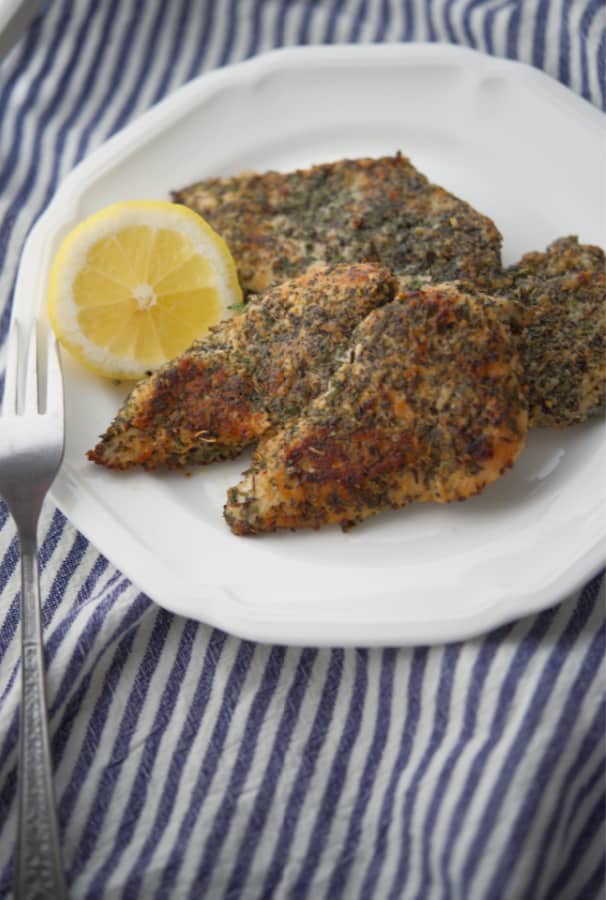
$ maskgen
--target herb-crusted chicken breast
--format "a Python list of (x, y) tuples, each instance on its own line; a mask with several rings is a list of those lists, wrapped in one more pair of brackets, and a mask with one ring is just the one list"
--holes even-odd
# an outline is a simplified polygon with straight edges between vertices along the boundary
[(599, 247), (580, 244), (575, 236), (556, 239), (545, 251), (528, 253), (515, 265), (505, 271), (500, 292), (518, 301), (521, 306), (518, 345), (528, 387), (530, 425), (563, 427), (580, 422), (599, 411), (606, 402), (606, 256)]
[(189, 350), (136, 385), (117, 416), (88, 458), (109, 468), (124, 469), (139, 465), (148, 469), (206, 463), (235, 456), (270, 427), (300, 413), (306, 404), (322, 391), (348, 345), (353, 329), (371, 310), (393, 299), (397, 284), (389, 272), (370, 263), (319, 268), (250, 300), (242, 314), (215, 327), (205, 339), (195, 343)]
[(518, 357), (511, 337), (505, 304), (489, 297), (471, 296), (455, 286), (442, 284), (406, 291), (393, 302), (369, 314), (353, 334), (349, 359), (335, 372), (326, 391), (317, 397), (301, 416), (263, 437), (255, 450), (252, 466), (238, 485), (229, 491), (224, 515), (236, 535), (339, 524), (345, 529), (377, 512), (417, 501), (460, 501), (481, 491), (512, 465), (524, 445), (527, 428), (527, 409)]
[(248, 173), (226, 178), (211, 178), (174, 192), (173, 199), (199, 212), (227, 241), (237, 266), (243, 291), (260, 291), (306, 271), (312, 264), (371, 261), (384, 265), (397, 275), (423, 274), (439, 281), (467, 279), (486, 290), (500, 268), (501, 237), (493, 222), (465, 202), (432, 183), (400, 154), (392, 157), (341, 160), (287, 173)]

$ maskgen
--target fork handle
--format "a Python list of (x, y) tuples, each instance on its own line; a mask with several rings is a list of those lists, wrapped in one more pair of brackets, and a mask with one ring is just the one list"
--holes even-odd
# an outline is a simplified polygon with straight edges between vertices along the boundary
[(22, 688), (19, 753), (19, 825), (15, 888), (15, 900), (65, 900), (68, 896), (63, 873), (54, 800), (50, 746), (47, 725), (46, 700), (41, 622), (38, 563), (35, 542), (32, 546), (22, 539), (21, 544), (21, 575)]

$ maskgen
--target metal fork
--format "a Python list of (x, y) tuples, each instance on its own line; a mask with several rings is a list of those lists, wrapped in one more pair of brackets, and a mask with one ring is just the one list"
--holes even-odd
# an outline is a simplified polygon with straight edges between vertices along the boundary
[[(62, 866), (54, 799), (49, 738), (48, 737), (37, 552), (37, 526), (43, 500), (60, 466), (64, 443), (64, 423), (62, 377), (56, 340), (49, 329), (45, 369), (46, 394), (44, 402), (39, 403), (39, 376), (37, 326), (33, 326), (25, 355), (25, 328), (14, 320), (9, 344), (2, 415), (0, 419), (0, 493), (7, 503), (18, 530), (21, 553), (21, 671), (22, 684), (19, 745), (19, 823), (14, 890), (18, 900), (62, 900), (68, 896)], [(21, 372), (25, 356), (25, 372)]]

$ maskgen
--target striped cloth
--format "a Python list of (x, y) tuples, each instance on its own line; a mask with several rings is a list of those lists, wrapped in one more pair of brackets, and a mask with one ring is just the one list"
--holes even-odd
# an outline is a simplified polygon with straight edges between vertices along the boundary
[[(134, 587), (49, 504), (40, 523), (40, 559), (53, 757), (62, 842), (73, 898), (410, 898), (414, 900), (585, 900), (604, 895), (605, 624), (601, 575), (557, 607), (461, 644), (399, 649), (307, 649), (257, 645), (164, 612)], [(602, 109), (606, 107), (606, 8), (600, 0), (175, 0), (52, 0), (0, 65), (0, 332), (2, 369), (12, 290), (25, 237), (67, 171), (102, 141), (186, 81), (204, 71), (283, 45), (335, 42), (437, 40), (463, 44), (539, 66)], [(0, 897), (10, 896), (16, 823), (16, 760), (19, 681), (18, 544), (4, 504), (0, 509)]]

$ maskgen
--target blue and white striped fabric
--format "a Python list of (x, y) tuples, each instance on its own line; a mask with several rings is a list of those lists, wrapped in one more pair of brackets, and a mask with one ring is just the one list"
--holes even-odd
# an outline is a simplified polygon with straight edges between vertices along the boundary
[[(557, 607), (462, 644), (399, 649), (305, 649), (255, 645), (165, 612), (138, 591), (50, 505), (42, 516), (40, 557), (53, 756), (62, 840), (73, 898), (378, 898), (382, 900), (589, 900), (602, 895), (605, 881), (605, 622), (601, 576)], [(0, 371), (18, 261), (26, 235), (67, 171), (106, 138), (183, 83), (204, 71), (283, 45), (338, 42), (438, 40), (463, 44), (539, 66), (602, 109), (606, 109), (606, 8), (600, 0), (185, 0), (52, 0), (0, 65)], [(0, 505), (0, 897), (10, 896), (16, 823), (16, 759), (19, 682), (18, 548), (13, 523)]]

